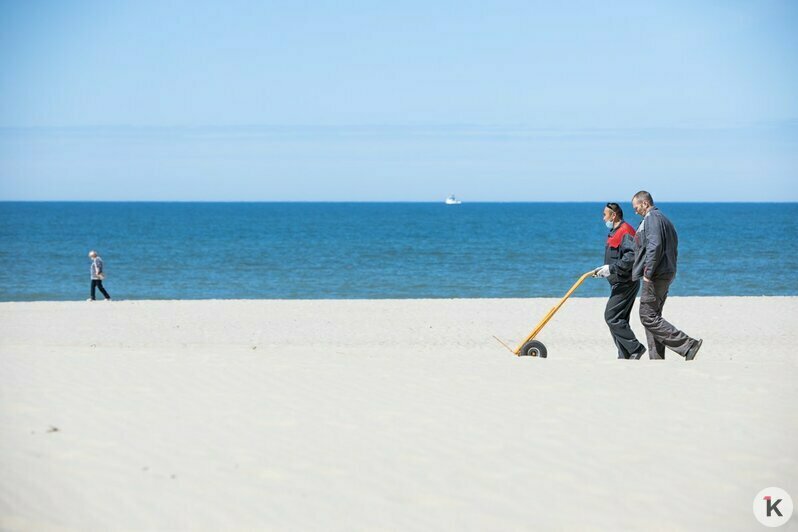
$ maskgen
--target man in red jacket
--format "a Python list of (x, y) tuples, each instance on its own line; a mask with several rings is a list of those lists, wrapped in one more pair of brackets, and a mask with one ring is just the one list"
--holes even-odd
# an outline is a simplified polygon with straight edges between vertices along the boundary
[(637, 339), (629, 324), (629, 319), (640, 285), (640, 280), (632, 280), (632, 267), (635, 259), (634, 244), (635, 231), (623, 218), (622, 208), (616, 203), (607, 203), (602, 216), (609, 232), (605, 247), (604, 265), (596, 269), (593, 276), (606, 278), (611, 286), (611, 294), (605, 310), (605, 319), (617, 348), (619, 359), (639, 359), (647, 350)]

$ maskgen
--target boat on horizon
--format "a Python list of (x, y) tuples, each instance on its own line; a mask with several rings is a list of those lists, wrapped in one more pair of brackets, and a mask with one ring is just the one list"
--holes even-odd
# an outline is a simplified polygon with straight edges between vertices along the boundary
[(456, 199), (455, 195), (451, 194), (453, 195), (450, 195), (446, 198), (445, 203), (447, 205), (459, 205), (462, 203), (461, 200)]

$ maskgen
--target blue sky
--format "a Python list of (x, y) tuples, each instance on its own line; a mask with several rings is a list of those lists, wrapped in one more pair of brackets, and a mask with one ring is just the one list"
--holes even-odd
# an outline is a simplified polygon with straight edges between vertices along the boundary
[(694, 201), (798, 201), (798, 3), (788, 1), (646, 2), (257, 2), (253, 1), (193, 2), (0, 2), (0, 199), (129, 200), (380, 200), (435, 201), (452, 192), (470, 201), (623, 200), (642, 187), (660, 199)]

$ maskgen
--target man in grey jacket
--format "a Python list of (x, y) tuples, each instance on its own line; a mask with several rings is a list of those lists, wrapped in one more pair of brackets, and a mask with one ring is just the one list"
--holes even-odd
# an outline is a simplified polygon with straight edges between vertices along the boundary
[(693, 339), (667, 321), (662, 316), (662, 312), (669, 288), (677, 272), (678, 236), (673, 225), (654, 204), (652, 196), (647, 191), (639, 191), (632, 199), (633, 210), (643, 218), (635, 236), (635, 255), (632, 273), (633, 280), (643, 279), (640, 303), (640, 319), (646, 331), (650, 359), (664, 359), (665, 346), (689, 360), (694, 359), (702, 344), (702, 339)]

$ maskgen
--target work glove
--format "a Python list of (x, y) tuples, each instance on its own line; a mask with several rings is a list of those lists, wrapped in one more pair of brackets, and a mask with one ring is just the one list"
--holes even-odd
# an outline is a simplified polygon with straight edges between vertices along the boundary
[(609, 265), (604, 265), (596, 269), (593, 274), (593, 277), (601, 278), (605, 278), (609, 277), (610, 273), (610, 269)]

